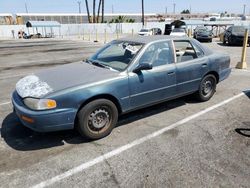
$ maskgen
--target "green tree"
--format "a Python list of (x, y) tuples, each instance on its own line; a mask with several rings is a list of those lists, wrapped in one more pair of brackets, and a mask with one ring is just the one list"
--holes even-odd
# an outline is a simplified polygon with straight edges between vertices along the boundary
[(183, 14), (190, 14), (190, 12), (187, 8), (186, 10), (184, 10), (180, 13)]

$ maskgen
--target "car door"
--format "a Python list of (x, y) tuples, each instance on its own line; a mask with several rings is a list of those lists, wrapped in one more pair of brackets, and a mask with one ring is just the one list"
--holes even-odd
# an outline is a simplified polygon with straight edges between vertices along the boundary
[[(176, 69), (174, 61), (174, 54), (172, 49), (172, 43), (168, 41), (163, 41), (161, 42), (156, 42), (145, 47), (147, 48), (141, 52), (141, 54), (133, 65), (128, 74), (129, 79), (130, 97), (130, 105), (132, 109), (138, 108), (144, 106), (164, 100), (174, 95), (176, 91)], [(143, 70), (139, 72), (134, 73), (133, 69), (141, 63), (147, 63), (152, 64), (152, 70)]]
[(176, 73), (177, 91), (178, 95), (182, 95), (190, 93), (195, 91), (198, 90), (199, 85), (201, 80), (203, 76), (208, 70), (208, 59), (204, 54), (204, 53), (200, 47), (194, 43), (188, 40), (175, 40), (174, 42), (176, 58)]

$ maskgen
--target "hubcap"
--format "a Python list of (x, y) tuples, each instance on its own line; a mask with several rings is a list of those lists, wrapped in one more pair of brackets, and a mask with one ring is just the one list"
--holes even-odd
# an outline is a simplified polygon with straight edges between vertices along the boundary
[(104, 127), (109, 124), (110, 120), (108, 111), (104, 109), (98, 108), (100, 109), (97, 109), (90, 114), (88, 118), (88, 123), (89, 127), (93, 130), (93, 129), (97, 130), (95, 129), (100, 129)]
[(208, 95), (212, 92), (213, 88), (213, 81), (209, 79), (210, 80), (206, 80), (204, 81), (202, 91), (204, 95)]

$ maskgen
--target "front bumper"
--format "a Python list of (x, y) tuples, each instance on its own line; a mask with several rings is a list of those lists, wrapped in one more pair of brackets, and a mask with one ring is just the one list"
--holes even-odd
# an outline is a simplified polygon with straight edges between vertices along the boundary
[[(24, 126), (25, 126), (35, 131), (40, 132), (49, 132), (62, 130), (73, 129), (74, 127), (74, 121), (77, 113), (75, 109), (55, 109), (51, 110), (37, 111), (31, 110), (25, 106), (21, 98), (17, 93), (16, 91), (15, 91), (12, 96), (12, 101), (14, 109), (14, 111)], [(28, 121), (26, 121), (30, 119), (34, 122)]]

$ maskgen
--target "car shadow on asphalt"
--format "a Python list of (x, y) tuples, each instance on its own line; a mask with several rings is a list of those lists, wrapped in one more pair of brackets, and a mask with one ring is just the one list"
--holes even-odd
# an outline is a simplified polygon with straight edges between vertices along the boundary
[[(242, 124), (245, 126), (241, 128), (236, 128), (235, 131), (239, 134), (246, 137), (250, 137), (250, 122), (243, 122)], [(250, 90), (246, 90), (248, 91), (244, 91), (242, 92), (246, 94), (245, 95), (250, 99)]]
[[(238, 45), (234, 44), (232, 45), (224, 44), (222, 43), (224, 42), (217, 42), (218, 45), (224, 47), (231, 47), (232, 48), (237, 47), (241, 47), (244, 45), (236, 44)], [(249, 45), (248, 46), (249, 48)]]
[[(37, 150), (55, 147), (62, 146), (66, 143), (71, 144), (79, 144), (91, 142), (91, 141), (80, 136), (80, 135), (77, 131), (73, 130), (62, 131), (46, 133), (41, 133), (35, 132), (23, 126), (16, 115), (13, 113), (8, 114), (3, 121), (2, 126), (0, 130), (1, 136), (7, 144), (7, 145), (16, 150), (21, 151), (28, 151)], [(125, 125), (144, 118), (158, 114), (164, 111), (170, 110), (187, 104), (188, 103), (198, 103), (193, 96), (187, 96), (179, 99), (173, 100), (149, 107), (145, 109), (135, 111), (121, 116), (117, 124), (117, 127)]]

